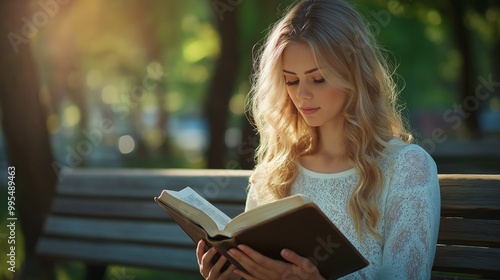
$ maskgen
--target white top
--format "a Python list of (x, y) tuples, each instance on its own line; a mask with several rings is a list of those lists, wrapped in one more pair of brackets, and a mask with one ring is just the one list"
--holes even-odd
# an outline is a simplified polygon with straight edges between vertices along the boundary
[[(383, 157), (379, 161), (384, 174), (384, 187), (379, 206), (381, 216), (376, 228), (383, 238), (385, 243), (379, 241), (367, 231), (363, 231), (363, 239), (359, 240), (347, 210), (347, 203), (359, 179), (355, 169), (332, 174), (319, 173), (308, 170), (299, 165), (299, 173), (292, 189), (292, 194), (303, 194), (310, 197), (353, 244), (370, 263), (368, 267), (341, 278), (346, 279), (429, 279), (435, 254), (440, 216), (440, 192), (436, 166), (433, 160), (421, 147), (412, 144), (408, 145), (392, 139), (390, 148), (386, 150), (387, 157)], [(247, 210), (259, 204), (252, 195), (252, 187), (247, 198)]]

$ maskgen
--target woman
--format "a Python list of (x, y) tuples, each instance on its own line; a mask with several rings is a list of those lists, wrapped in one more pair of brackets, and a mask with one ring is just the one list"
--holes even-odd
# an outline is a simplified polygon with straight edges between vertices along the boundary
[[(272, 28), (258, 61), (251, 99), (251, 110), (260, 138), (260, 145), (257, 151), (257, 164), (251, 179), (246, 209), (300, 192), (310, 197), (339, 228), (369, 262), (370, 266), (344, 277), (344, 279), (428, 279), (432, 268), (438, 232), (440, 211), (439, 187), (435, 163), (429, 155), (417, 145), (411, 144), (412, 136), (405, 130), (401, 116), (396, 106), (397, 92), (385, 62), (360, 16), (349, 4), (340, 0), (308, 0), (299, 2)], [(221, 270), (225, 260), (224, 256), (212, 265), (215, 249), (204, 251), (205, 242), (200, 242), (196, 251), (201, 274), (208, 279), (324, 279), (310, 261), (285, 248), (282, 253), (285, 262), (268, 258), (244, 245), (230, 251), (230, 255), (242, 264), (252, 276), (231, 266), (226, 270)]]

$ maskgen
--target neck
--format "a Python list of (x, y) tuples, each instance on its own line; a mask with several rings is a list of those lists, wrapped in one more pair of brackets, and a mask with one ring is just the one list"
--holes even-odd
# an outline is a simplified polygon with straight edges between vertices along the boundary
[(324, 126), (318, 128), (319, 140), (318, 155), (332, 158), (341, 159), (345, 158), (346, 151), (345, 140), (345, 136), (342, 124), (341, 126)]

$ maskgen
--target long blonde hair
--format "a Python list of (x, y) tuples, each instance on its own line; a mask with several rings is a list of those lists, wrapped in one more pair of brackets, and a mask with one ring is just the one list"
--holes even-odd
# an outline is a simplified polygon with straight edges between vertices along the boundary
[(309, 45), (317, 62), (321, 62), (320, 70), (327, 82), (339, 88), (343, 88), (346, 95), (344, 128), (346, 137), (347, 159), (352, 162), (359, 175), (359, 181), (348, 203), (348, 210), (359, 238), (362, 234), (361, 228), (364, 220), (369, 232), (380, 238), (376, 228), (380, 213), (377, 206), (383, 186), (383, 175), (378, 160), (390, 139), (397, 138), (407, 142), (411, 141), (412, 137), (405, 129), (397, 104), (397, 90), (386, 63), (369, 30), (358, 13), (347, 3), (341, 0), (307, 0), (298, 2), (272, 28), (255, 62), (254, 68), (253, 85), (249, 101), (249, 109), (260, 138), (260, 144), (256, 152), (257, 165), (250, 180), (251, 184), (256, 186), (258, 200), (263, 203), (290, 195), (291, 187), (298, 173), (296, 162), (300, 157), (316, 152), (318, 147), (317, 129), (307, 125), (287, 95), (282, 69), (282, 53), (288, 44), (301, 42)]

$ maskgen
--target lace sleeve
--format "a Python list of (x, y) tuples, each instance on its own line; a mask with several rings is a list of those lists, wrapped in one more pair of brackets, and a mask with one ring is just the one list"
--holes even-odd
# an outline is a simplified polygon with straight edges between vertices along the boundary
[(398, 155), (394, 162), (394, 171), (385, 203), (384, 224), (384, 245), (380, 275), (377, 279), (429, 279), (433, 263), (439, 226), (440, 212), (440, 193), (436, 165), (430, 156), (420, 147), (416, 146), (412, 149), (406, 149)]

